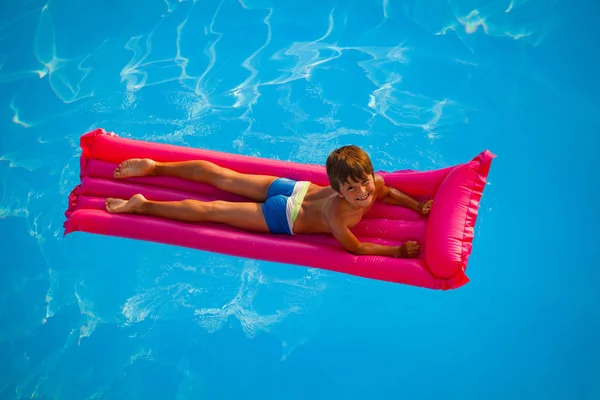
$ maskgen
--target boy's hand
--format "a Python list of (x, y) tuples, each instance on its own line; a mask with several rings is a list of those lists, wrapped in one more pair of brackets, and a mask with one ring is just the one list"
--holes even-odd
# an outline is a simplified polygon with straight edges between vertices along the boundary
[(418, 256), (420, 252), (420, 248), (416, 241), (408, 241), (398, 248), (398, 255), (396, 256), (403, 258), (413, 258)]
[(418, 211), (423, 215), (428, 215), (430, 212), (432, 206), (433, 200), (430, 200), (426, 201), (421, 201), (419, 204), (419, 209)]

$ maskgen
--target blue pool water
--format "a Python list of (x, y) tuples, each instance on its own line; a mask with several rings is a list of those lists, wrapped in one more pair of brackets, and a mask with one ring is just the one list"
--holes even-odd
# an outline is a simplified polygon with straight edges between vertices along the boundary
[[(219, 1), (129, 0), (3, 2), (0, 8), (0, 248), (0, 399), (197, 399), (202, 398), (321, 399), (600, 399), (600, 315), (597, 187), (599, 54), (600, 39), (594, 23), (600, 7), (593, 2), (548, 0)], [(249, 260), (161, 245), (78, 233), (62, 238), (62, 223), (68, 193), (78, 182), (79, 135), (98, 127), (133, 138), (306, 163), (323, 163), (330, 149), (350, 142), (367, 148), (377, 169), (433, 169), (467, 161), (486, 148), (497, 154), (482, 201), (468, 273), (471, 283), (455, 291), (439, 292), (300, 267)]]

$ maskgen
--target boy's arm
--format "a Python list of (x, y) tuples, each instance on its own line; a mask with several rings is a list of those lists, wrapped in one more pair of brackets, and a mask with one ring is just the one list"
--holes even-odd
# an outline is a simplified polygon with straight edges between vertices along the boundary
[(334, 219), (336, 220), (329, 221), (330, 230), (333, 235), (348, 252), (357, 255), (377, 255), (393, 257), (401, 257), (405, 256), (404, 251), (402, 246), (387, 246), (370, 243), (361, 243), (345, 224), (340, 220)]
[(390, 204), (402, 206), (413, 210), (419, 212), (421, 212), (424, 203), (419, 201), (404, 193), (392, 187), (384, 186), (382, 200), (384, 202)]
[(377, 199), (384, 202), (389, 204), (402, 206), (416, 211), (421, 212), (424, 203), (419, 201), (404, 193), (392, 187), (385, 184), (384, 178), (380, 175), (375, 175), (375, 183), (377, 188), (378, 186), (380, 192), (377, 196)]

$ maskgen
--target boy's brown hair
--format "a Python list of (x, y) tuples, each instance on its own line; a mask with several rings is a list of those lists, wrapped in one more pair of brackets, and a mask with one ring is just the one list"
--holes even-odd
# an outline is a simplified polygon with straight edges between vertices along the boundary
[(326, 162), (326, 170), (330, 184), (335, 191), (340, 192), (340, 185), (346, 182), (350, 179), (354, 181), (359, 181), (366, 178), (370, 175), (374, 175), (374, 169), (370, 159), (366, 152), (359, 147), (354, 145), (348, 145), (339, 148), (331, 152)]

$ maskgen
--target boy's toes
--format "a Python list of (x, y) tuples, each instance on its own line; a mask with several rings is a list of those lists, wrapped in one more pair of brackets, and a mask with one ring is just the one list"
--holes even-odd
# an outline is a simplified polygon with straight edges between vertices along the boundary
[(114, 172), (114, 176), (117, 177), (122, 175), (122, 170), (124, 166), (124, 162), (122, 162), (115, 168)]

